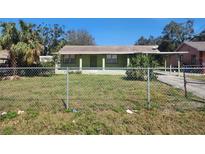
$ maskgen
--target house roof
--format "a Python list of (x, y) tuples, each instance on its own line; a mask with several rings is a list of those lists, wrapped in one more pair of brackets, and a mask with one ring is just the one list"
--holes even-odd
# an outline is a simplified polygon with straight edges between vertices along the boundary
[(72, 46), (66, 45), (58, 52), (61, 54), (127, 54), (142, 53), (155, 51), (153, 52), (158, 52), (160, 51), (156, 48), (159, 46), (144, 45), (128, 46)]
[[(194, 42), (190, 41), (192, 42), (184, 42), (184, 44), (188, 44), (187, 45), (192, 47), (198, 50), (199, 51), (205, 51), (205, 41), (198, 42)], [(180, 48), (179, 46), (178, 51)], [(182, 45), (183, 45), (183, 44), (182, 43)]]
[(7, 50), (0, 50), (0, 59), (9, 59), (9, 51)]

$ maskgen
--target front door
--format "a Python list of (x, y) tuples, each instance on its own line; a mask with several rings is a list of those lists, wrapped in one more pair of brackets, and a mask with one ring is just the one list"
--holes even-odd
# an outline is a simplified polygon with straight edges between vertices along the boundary
[(90, 58), (90, 67), (97, 67), (97, 56), (95, 55), (91, 55)]

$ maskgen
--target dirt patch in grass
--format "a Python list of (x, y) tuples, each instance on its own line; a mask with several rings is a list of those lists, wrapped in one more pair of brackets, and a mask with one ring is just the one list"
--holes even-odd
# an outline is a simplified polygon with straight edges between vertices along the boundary
[(12, 75), (14, 76), (10, 76), (0, 77), (0, 80), (18, 80), (23, 79), (23, 78), (17, 75)]

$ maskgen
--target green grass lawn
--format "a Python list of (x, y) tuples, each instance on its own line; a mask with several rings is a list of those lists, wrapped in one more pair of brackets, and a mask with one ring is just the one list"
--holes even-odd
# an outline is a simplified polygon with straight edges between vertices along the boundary
[[(73, 74), (69, 76), (69, 108), (79, 111), (75, 113), (69, 110), (65, 110), (64, 105), (66, 101), (66, 75), (55, 75), (48, 77), (23, 77), (19, 80), (11, 81), (0, 81), (0, 111), (8, 111), (8, 115), (0, 118), (0, 134), (205, 134), (205, 109), (203, 104), (184, 98), (184, 94), (181, 90), (173, 88), (165, 84), (155, 81), (151, 81), (151, 110), (147, 109), (146, 81), (136, 81), (126, 80), (121, 76), (91, 75)], [(14, 114), (19, 110), (24, 110), (25, 114), (19, 115)], [(127, 109), (134, 110), (133, 114), (126, 113)]]

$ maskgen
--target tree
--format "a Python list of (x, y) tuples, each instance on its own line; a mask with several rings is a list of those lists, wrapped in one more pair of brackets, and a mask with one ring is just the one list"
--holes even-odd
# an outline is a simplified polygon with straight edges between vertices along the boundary
[(72, 31), (68, 31), (68, 35), (67, 42), (68, 45), (95, 45), (95, 39), (91, 36), (93, 35), (89, 34), (86, 30), (70, 30)]
[(147, 45), (148, 41), (144, 36), (142, 36), (136, 41), (135, 45)]
[(170, 51), (174, 51), (176, 49), (176, 45), (171, 42), (173, 41), (170, 40), (162, 39), (159, 45), (158, 50), (162, 52)]
[(44, 47), (43, 51), (42, 52), (43, 55), (49, 55), (53, 53), (58, 52), (66, 43), (66, 33), (63, 26), (57, 25), (59, 24), (49, 25), (42, 25), (44, 24), (40, 25), (39, 24), (38, 28), (37, 28), (40, 34), (42, 43)]
[[(159, 45), (161, 40), (161, 37), (148, 36), (150, 37), (148, 38), (146, 38), (142, 36), (136, 41), (135, 45)], [(154, 60), (156, 60), (160, 63), (162, 63), (163, 57), (159, 55), (151, 55), (150, 57)]]
[(197, 35), (193, 37), (192, 41), (205, 41), (205, 30), (204, 30)]
[(144, 38), (146, 37), (142, 36), (135, 42), (135, 45), (157, 45), (159, 41), (159, 38), (158, 37), (156, 38), (152, 36), (148, 37), (150, 38)]
[(43, 46), (40, 41), (40, 36), (38, 32), (35, 28), (36, 28), (36, 25), (28, 23), (28, 24), (21, 20), (20, 19), (19, 25), (20, 23), (20, 28), (19, 35), (20, 41), (16, 44), (16, 48), (14, 45), (12, 49), (15, 53), (16, 51), (14, 50), (20, 51), (18, 52), (23, 51), (21, 52), (25, 54), (24, 55), (25, 65), (31, 66), (32, 65), (37, 65), (39, 62), (39, 57), (41, 53), (42, 49), (43, 51)]
[(27, 64), (31, 64), (32, 60), (32, 59), (29, 55), (29, 53), (31, 53), (30, 49), (31, 50), (28, 45), (29, 44), (27, 44), (23, 42), (19, 42), (15, 45), (12, 45), (11, 50), (10, 48), (11, 52), (15, 55), (15, 62), (17, 66), (26, 66)]
[(16, 28), (16, 24), (14, 23), (1, 23), (0, 26), (2, 30), (1, 31), (0, 43), (3, 49), (7, 49), (9, 51), (10, 57), (10, 63), (12, 67), (15, 67), (16, 65), (16, 61), (14, 53), (11, 51), (11, 47), (19, 41), (18, 30)]
[(19, 22), (19, 29), (16, 28), (16, 24), (14, 23), (3, 23), (0, 25), (2, 29), (1, 33), (0, 42), (3, 48), (9, 50), (10, 56), (10, 64), (12, 67), (21, 66), (30, 66), (37, 65), (39, 62), (39, 58), (42, 48), (42, 46), (40, 42), (40, 38), (38, 33), (35, 29), (35, 25), (33, 24), (28, 24), (21, 20)]
[(159, 50), (162, 51), (174, 51), (179, 45), (185, 41), (190, 40), (192, 39), (194, 32), (193, 26), (194, 22), (191, 20), (186, 21), (188, 22), (183, 23), (179, 23), (172, 21), (164, 27), (162, 34), (163, 34), (160, 45), (159, 46)]

